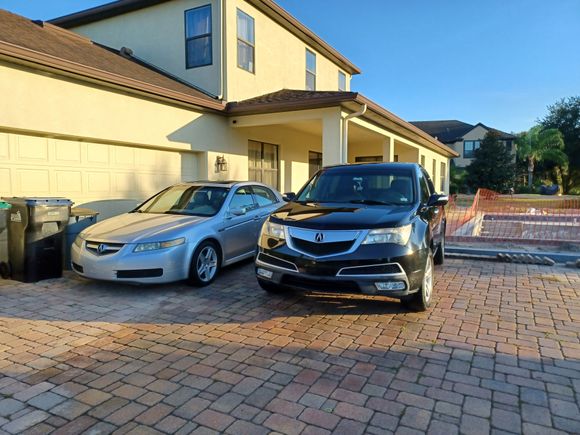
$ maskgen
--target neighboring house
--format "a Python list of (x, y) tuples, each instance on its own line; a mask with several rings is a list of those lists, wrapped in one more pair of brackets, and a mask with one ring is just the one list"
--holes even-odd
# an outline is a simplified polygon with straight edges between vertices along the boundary
[(478, 149), (485, 136), (488, 132), (492, 131), (498, 134), (500, 139), (512, 154), (515, 162), (516, 152), (515, 135), (491, 128), (481, 123), (473, 125), (457, 120), (444, 120), (440, 121), (424, 121), (410, 122), (414, 125), (448, 146), (458, 153), (459, 157), (453, 159), (454, 164), (458, 167), (466, 167), (473, 161), (474, 155), (474, 151)]
[(437, 189), (448, 190), (449, 159), (457, 155), (452, 149), (360, 94), (350, 91), (351, 76), (360, 73), (358, 68), (271, 0), (122, 0), (47, 22), (35, 22), (0, 9), (0, 195), (65, 196), (110, 215), (124, 210), (170, 184), (183, 180), (202, 179), (216, 180), (247, 179), (263, 181), (284, 192), (298, 190), (313, 172), (323, 165), (363, 161), (398, 161), (419, 162), (424, 155)]

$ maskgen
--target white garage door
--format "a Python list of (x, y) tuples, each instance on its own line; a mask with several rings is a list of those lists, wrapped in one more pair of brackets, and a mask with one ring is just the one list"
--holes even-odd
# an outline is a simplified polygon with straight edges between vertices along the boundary
[(197, 158), (195, 154), (156, 150), (134, 147), (91, 143), (16, 134), (0, 133), (0, 196), (55, 196), (71, 198), (77, 205), (91, 206), (106, 215), (122, 212), (126, 209), (170, 185), (185, 180), (197, 179)]

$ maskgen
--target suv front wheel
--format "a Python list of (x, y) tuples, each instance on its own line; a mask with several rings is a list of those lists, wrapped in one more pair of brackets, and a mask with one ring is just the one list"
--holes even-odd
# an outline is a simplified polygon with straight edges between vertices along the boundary
[(404, 297), (401, 301), (407, 307), (415, 311), (425, 311), (430, 306), (434, 285), (434, 262), (432, 250), (429, 249), (426, 262), (424, 275), (421, 287), (419, 291), (409, 296)]

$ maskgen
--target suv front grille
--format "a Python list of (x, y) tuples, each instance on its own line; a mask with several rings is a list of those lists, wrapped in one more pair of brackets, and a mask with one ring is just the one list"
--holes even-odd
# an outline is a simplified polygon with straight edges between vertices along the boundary
[(323, 243), (312, 242), (296, 238), (292, 238), (292, 244), (299, 250), (307, 254), (318, 257), (323, 256), (339, 254), (348, 251), (353, 245), (355, 241), (354, 240), (346, 241)]

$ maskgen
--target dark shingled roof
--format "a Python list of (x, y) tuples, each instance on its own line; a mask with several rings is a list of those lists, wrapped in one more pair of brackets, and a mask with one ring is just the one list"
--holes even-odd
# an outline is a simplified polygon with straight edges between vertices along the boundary
[(501, 139), (515, 139), (514, 135), (491, 128), (481, 123), (474, 125), (456, 120), (440, 120), (436, 121), (417, 121), (410, 123), (432, 136), (436, 138), (441, 142), (447, 144), (456, 142), (461, 140), (465, 135), (476, 127), (481, 126), (488, 130), (499, 134)]
[(96, 78), (105, 77), (124, 79), (124, 85), (133, 83), (136, 89), (143, 85), (143, 91), (148, 85), (152, 92), (166, 90), (192, 98), (202, 104), (206, 103), (211, 107), (222, 104), (215, 99), (193, 87), (177, 80), (166, 73), (127, 55), (123, 55), (118, 51), (93, 42), (87, 38), (45, 22), (33, 21), (5, 10), (0, 9), (0, 53), (10, 55), (20, 53), (23, 60), (37, 60), (45, 65), (65, 70), (70, 69), (90, 77)]

